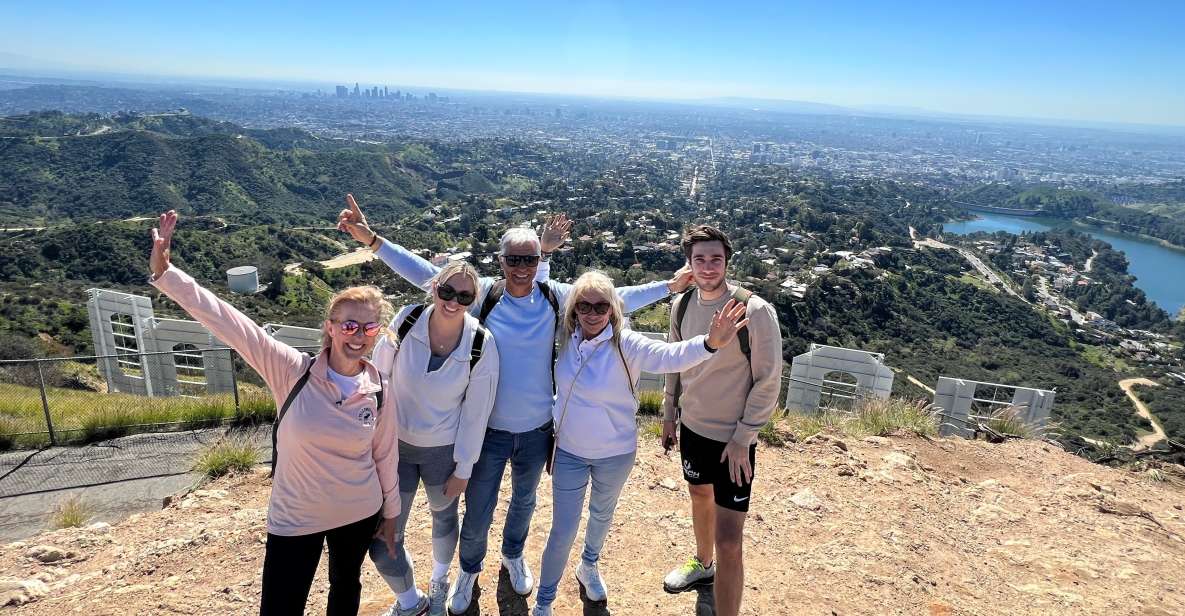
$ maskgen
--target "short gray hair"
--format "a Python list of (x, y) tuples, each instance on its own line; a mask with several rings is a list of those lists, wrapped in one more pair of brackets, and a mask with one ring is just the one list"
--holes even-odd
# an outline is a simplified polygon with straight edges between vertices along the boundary
[(535, 230), (527, 227), (515, 227), (507, 230), (502, 236), (500, 242), (500, 254), (505, 256), (510, 245), (515, 244), (534, 244), (535, 248), (535, 254), (539, 256), (541, 249), (541, 242)]

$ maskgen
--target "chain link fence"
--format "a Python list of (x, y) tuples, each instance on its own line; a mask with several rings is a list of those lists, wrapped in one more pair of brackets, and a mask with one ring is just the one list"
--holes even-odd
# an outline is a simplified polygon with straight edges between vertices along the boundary
[(237, 424), (248, 425), (271, 422), (276, 412), (273, 398), (260, 377), (230, 348), (180, 347), (171, 352), (137, 353), (0, 361), (0, 451), (101, 441), (137, 433), (178, 431)]

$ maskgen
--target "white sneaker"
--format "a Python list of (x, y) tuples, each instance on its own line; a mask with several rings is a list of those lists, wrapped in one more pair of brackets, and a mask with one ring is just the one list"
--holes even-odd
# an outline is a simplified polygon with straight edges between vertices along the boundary
[(580, 587), (582, 596), (588, 600), (594, 602), (605, 602), (607, 599), (607, 591), (596, 564), (589, 565), (582, 560), (576, 569), (575, 576)]
[(524, 597), (528, 596), (532, 593), (534, 585), (534, 579), (523, 557), (513, 558), (509, 558), (503, 555), (503, 566), (507, 569), (512, 587), (517, 594)]
[(664, 579), (664, 590), (669, 593), (678, 593), (692, 590), (699, 587), (708, 586), (714, 584), (715, 563), (706, 567), (697, 557), (693, 556), (683, 565), (671, 571)]
[(532, 609), (529, 616), (552, 616), (552, 609), (551, 605), (542, 605), (536, 604)]
[(449, 587), (447, 598), (447, 611), (450, 616), (460, 616), (466, 613), (470, 606), (478, 575), (460, 571), (457, 578)]
[(429, 591), (428, 596), (430, 605), (428, 614), (431, 616), (445, 616), (446, 612), (446, 605), (449, 589), (449, 583), (447, 578), (440, 580), (431, 580), (429, 586)]

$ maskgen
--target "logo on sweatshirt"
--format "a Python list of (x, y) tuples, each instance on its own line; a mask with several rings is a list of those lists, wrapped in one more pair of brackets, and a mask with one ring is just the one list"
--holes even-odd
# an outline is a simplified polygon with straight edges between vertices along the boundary
[(368, 427), (373, 427), (375, 423), (375, 415), (373, 409), (368, 407), (361, 409), (358, 415), (358, 419), (363, 426)]

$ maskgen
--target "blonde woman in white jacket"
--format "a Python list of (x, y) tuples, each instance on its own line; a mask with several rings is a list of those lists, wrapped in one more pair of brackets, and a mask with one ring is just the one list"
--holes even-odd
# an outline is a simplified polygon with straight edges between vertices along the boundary
[(606, 601), (607, 593), (597, 565), (620, 493), (633, 466), (637, 443), (637, 383), (642, 371), (657, 373), (681, 372), (710, 359), (717, 349), (730, 343), (747, 323), (744, 304), (727, 303), (713, 321), (708, 334), (675, 343), (665, 343), (624, 328), (623, 304), (607, 275), (596, 271), (583, 274), (576, 282), (563, 308), (565, 339), (555, 367), (557, 394), (553, 410), (557, 438), (553, 464), (553, 523), (543, 555), (537, 601), (531, 616), (549, 616), (580, 522), (586, 488), (592, 483), (584, 550), (576, 574), (583, 595), (592, 601)]
[[(466, 486), (481, 449), (498, 382), (500, 358), (493, 338), (468, 311), (480, 286), (477, 273), (467, 262), (453, 262), (441, 270), (430, 283), (430, 303), (402, 307), (392, 322), (387, 337), (375, 347), (375, 365), (401, 383), (395, 394), (398, 411), (400, 461), (398, 467), (403, 510), (397, 520), (398, 541), (392, 554), (381, 540), (373, 542), (369, 555), (398, 599), (386, 614), (394, 616), (418, 616), (425, 613), (444, 614), (449, 568), (458, 543), (458, 501)], [(418, 483), (423, 482), (432, 516), (433, 568), (427, 595), (415, 587), (412, 562), (402, 538)]]

